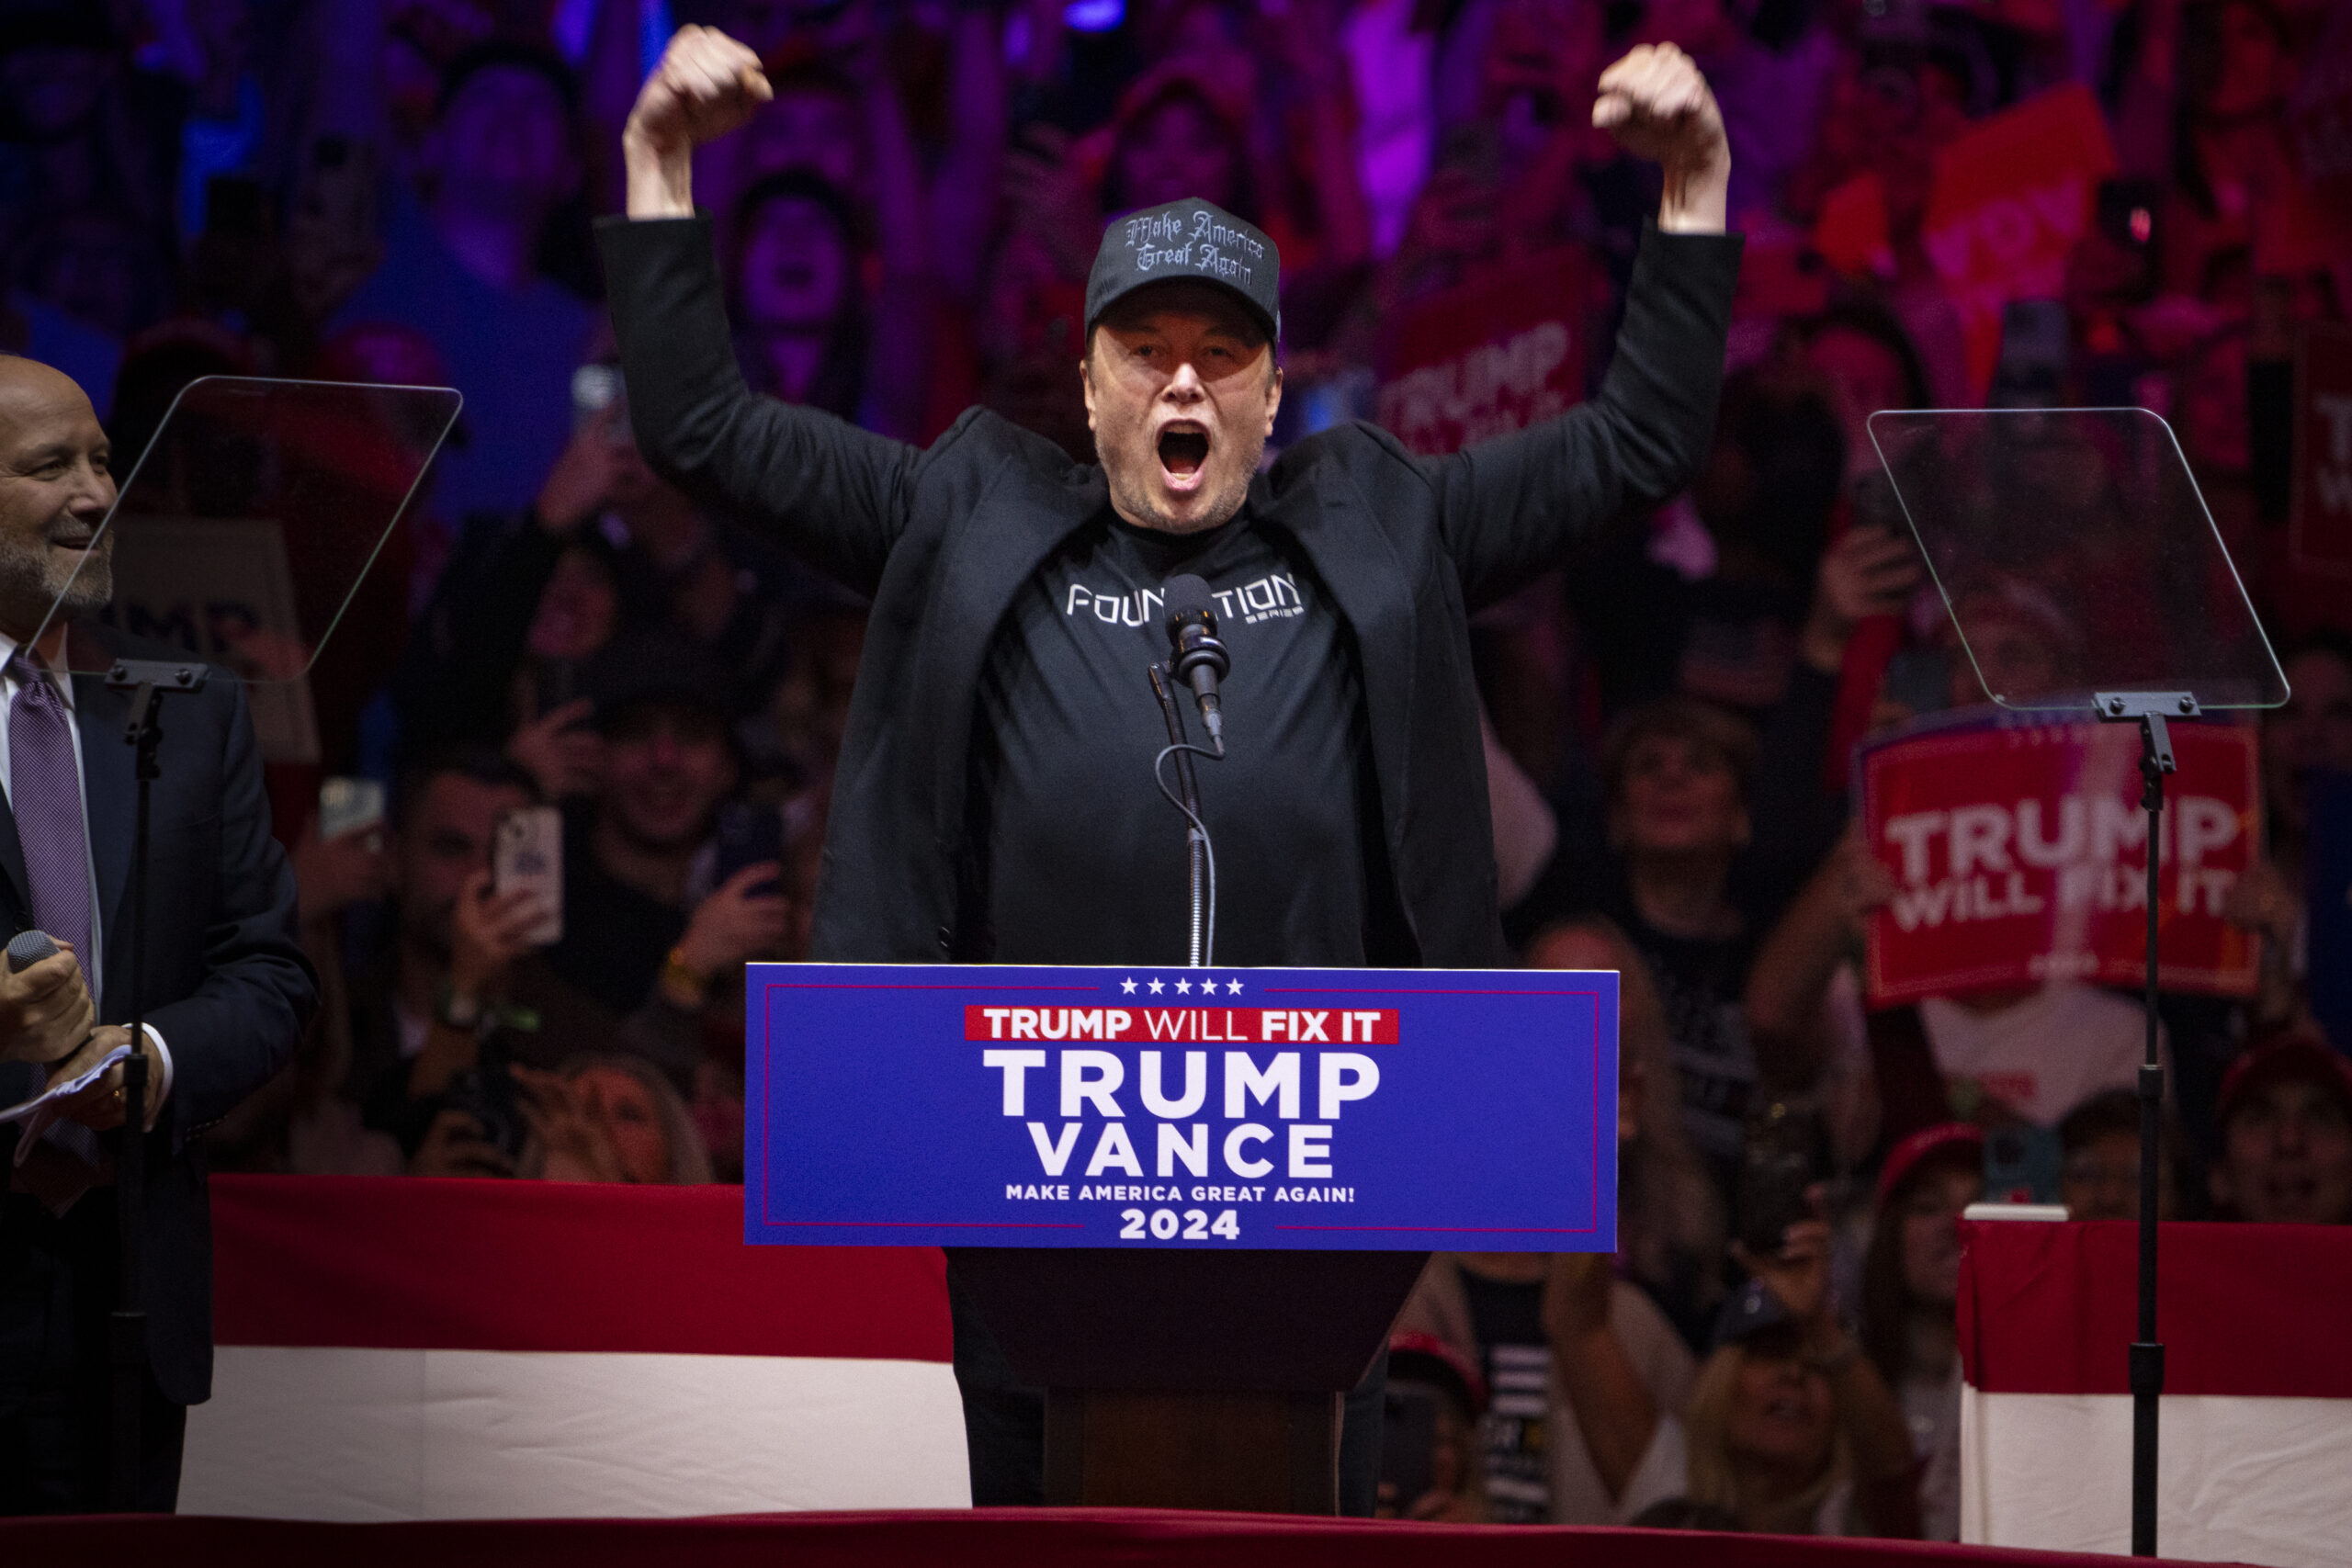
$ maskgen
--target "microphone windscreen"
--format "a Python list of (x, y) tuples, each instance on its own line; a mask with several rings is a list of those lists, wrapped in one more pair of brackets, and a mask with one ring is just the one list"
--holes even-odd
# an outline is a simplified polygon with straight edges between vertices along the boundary
[(1164, 590), (1168, 615), (1171, 625), (1199, 615), (1214, 615), (1209, 588), (1204, 580), (1193, 574), (1182, 574), (1167, 580)]
[(17, 934), (8, 943), (6, 950), (10, 973), (18, 972), (58, 953), (60, 949), (49, 934), (38, 930), (28, 930)]

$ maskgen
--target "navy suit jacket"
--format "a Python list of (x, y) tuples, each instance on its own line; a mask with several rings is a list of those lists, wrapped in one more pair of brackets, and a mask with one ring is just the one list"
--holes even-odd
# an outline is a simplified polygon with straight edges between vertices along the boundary
[[(152, 1369), (165, 1396), (185, 1404), (208, 1398), (212, 1362), (209, 1201), (198, 1135), (287, 1065), (317, 1003), (317, 978), (300, 944), (294, 879), (285, 852), (273, 837), (260, 756), (243, 687), (216, 674), (203, 693), (164, 699), (159, 778), (153, 787), (143, 993), (145, 1021), (163, 1037), (175, 1063), (172, 1091), (146, 1144), (142, 1280)], [(101, 676), (73, 677), (102, 946), (101, 1021), (127, 1023), (131, 1010), (131, 859), (136, 804), (135, 753), (125, 739), (130, 695), (107, 690)], [(0, 915), (10, 933), (33, 925), (23, 852), (13, 815), (0, 803)], [(180, 649), (76, 626), (70, 662), (77, 669), (101, 668), (115, 656), (181, 659)], [(73, 1213), (110, 1213), (110, 1207), (77, 1205)]]

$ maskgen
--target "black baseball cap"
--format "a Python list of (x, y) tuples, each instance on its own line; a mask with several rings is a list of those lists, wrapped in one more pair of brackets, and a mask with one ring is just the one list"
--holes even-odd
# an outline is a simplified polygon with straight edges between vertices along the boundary
[(1142, 287), (1173, 281), (1203, 281), (1227, 289), (1242, 302), (1272, 343), (1279, 338), (1279, 252), (1274, 243), (1262, 230), (1205, 200), (1191, 198), (1136, 212), (1113, 222), (1106, 230), (1087, 283), (1085, 328), (1088, 337), (1105, 312), (1120, 299)]

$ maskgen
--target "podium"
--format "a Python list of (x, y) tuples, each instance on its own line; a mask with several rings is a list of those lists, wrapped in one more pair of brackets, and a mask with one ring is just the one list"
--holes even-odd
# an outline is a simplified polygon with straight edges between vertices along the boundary
[(1617, 976), (1611, 973), (772, 964), (749, 975), (745, 1238), (757, 1244), (942, 1246), (956, 1289), (997, 1339), (1015, 1380), (1046, 1391), (1044, 1494), (1048, 1504), (1336, 1514), (1343, 1395), (1364, 1381), (1430, 1250), (1609, 1251), (1614, 1249)]
[(1336, 1515), (1340, 1401), (1366, 1374), (1427, 1258), (1427, 1252), (1237, 1252), (1202, 1256), (1166, 1251), (957, 1247), (948, 1251), (951, 1270), (974, 1301), (1021, 1380), (1046, 1390), (1045, 1500), (1048, 1505), (1170, 1507)]

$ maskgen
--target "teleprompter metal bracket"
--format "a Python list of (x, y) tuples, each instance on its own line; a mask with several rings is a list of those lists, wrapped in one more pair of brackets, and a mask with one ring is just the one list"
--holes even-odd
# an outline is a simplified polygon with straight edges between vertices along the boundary
[(2194, 718), (2200, 716), (2199, 705), (2191, 694), (2175, 692), (2096, 693), (2092, 701), (2098, 717), (2103, 722), (2132, 722), (2140, 724), (2145, 732), (2148, 753), (2162, 773), (2177, 772), (2175, 754), (2170, 741), (2167, 720), (2174, 718)]

